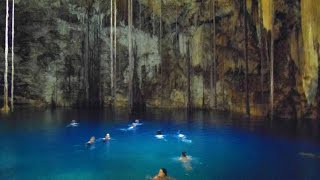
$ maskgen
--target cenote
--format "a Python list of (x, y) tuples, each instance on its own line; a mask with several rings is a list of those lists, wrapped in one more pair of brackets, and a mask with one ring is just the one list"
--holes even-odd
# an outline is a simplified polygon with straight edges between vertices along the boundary
[(65, 180), (83, 179), (88, 180), (169, 180), (247, 180), (320, 179), (320, 5), (313, 0), (1, 0), (0, 8), (0, 180)]

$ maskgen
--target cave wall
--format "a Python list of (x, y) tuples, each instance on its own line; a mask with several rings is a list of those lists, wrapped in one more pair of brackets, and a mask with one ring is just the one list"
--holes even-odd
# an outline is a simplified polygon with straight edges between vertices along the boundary
[[(134, 0), (133, 23), (133, 48), (135, 61), (134, 76), (135, 102), (144, 104), (149, 107), (185, 108), (189, 105), (193, 108), (210, 108), (245, 113), (245, 68), (244, 13), (248, 18), (248, 60), (249, 98), (251, 115), (266, 116), (269, 112), (270, 74), (270, 32), (272, 21), (272, 7), (268, 0), (261, 0), (262, 19), (259, 18), (259, 0), (247, 0), (247, 7), (245, 11), (242, 1), (232, 0), (216, 0), (216, 38), (213, 39), (213, 27), (212, 0), (168, 0), (164, 1), (146, 0)], [(127, 1), (118, 0), (117, 45), (117, 85), (115, 102), (111, 101), (110, 74), (110, 0), (91, 0), (83, 1), (67, 0), (63, 1), (37, 0), (22, 1), (16, 0), (15, 62), (16, 66), (15, 101), (16, 105), (82, 107), (80, 106), (101, 107), (106, 106), (127, 107), (127, 101), (129, 72), (128, 65), (128, 42)], [(319, 6), (313, 4), (311, 0), (300, 1), (276, 0), (273, 2), (274, 12), (274, 51), (275, 115), (286, 118), (319, 118), (320, 97), (319, 88), (319, 18)], [(210, 77), (213, 55), (213, 42), (216, 42), (217, 81), (214, 85), (217, 90), (217, 107), (213, 107), (211, 101)], [(5, 3), (3, 0), (0, 4), (0, 26), (5, 27)], [(3, 86), (3, 76), (4, 62), (0, 66), (1, 89)], [(4, 59), (4, 43), (0, 47), (0, 58)], [(0, 41), (4, 41), (4, 28), (0, 28)], [(258, 32), (261, 24), (263, 32)]]

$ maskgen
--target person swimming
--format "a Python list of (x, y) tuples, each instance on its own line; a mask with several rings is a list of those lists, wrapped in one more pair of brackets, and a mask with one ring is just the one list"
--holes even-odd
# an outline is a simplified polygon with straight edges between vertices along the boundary
[(129, 126), (128, 130), (134, 130), (132, 129), (136, 128), (136, 124), (134, 123), (132, 123), (130, 127)]
[(184, 166), (185, 170), (190, 171), (192, 170), (192, 167), (190, 162), (192, 159), (190, 156), (189, 157), (185, 151), (183, 152), (182, 152), (180, 157), (179, 159), (183, 164), (183, 168)]
[(179, 137), (177, 138), (183, 139), (187, 137), (185, 135), (180, 133), (180, 129), (177, 134), (179, 134), (177, 136)]
[(136, 125), (134, 126), (139, 126), (143, 124), (141, 123), (140, 122), (137, 118), (134, 123), (131, 123)]
[(92, 136), (88, 142), (85, 144), (88, 146), (93, 145), (95, 142), (95, 136)]
[(153, 180), (168, 180), (169, 178), (168, 177), (167, 170), (164, 168), (160, 168), (160, 169), (157, 175), (154, 176)]
[(80, 124), (78, 123), (74, 120), (70, 121), (72, 122), (66, 127), (76, 127)]
[(158, 130), (156, 133), (155, 137), (159, 139), (163, 139), (164, 137), (164, 136), (161, 131), (162, 130)]
[(126, 128), (122, 128), (119, 130), (124, 131), (131, 131), (136, 129), (137, 125), (134, 123), (130, 124), (132, 125), (127, 125), (130, 127)]
[(104, 138), (102, 138), (103, 142), (104, 140), (105, 142), (110, 140), (111, 138), (109, 133), (107, 133)]
[(192, 143), (192, 140), (188, 139), (187, 140), (187, 136), (181, 133), (180, 134), (180, 129), (177, 134), (177, 138), (183, 142), (191, 144), (189, 143)]
[(183, 162), (187, 162), (191, 160), (190, 157), (188, 157), (186, 152), (184, 152), (186, 151), (182, 152), (180, 157), (179, 160)]

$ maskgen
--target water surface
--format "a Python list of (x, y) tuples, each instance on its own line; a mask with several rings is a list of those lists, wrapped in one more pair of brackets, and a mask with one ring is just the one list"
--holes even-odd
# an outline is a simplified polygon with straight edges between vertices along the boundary
[[(180, 110), (150, 110), (139, 119), (144, 123), (132, 131), (121, 131), (136, 118), (129, 117), (125, 111), (116, 112), (97, 110), (93, 111), (79, 110), (47, 110), (43, 111), (21, 110), (7, 116), (1, 116), (0, 123), (0, 179), (120, 179), (144, 179), (148, 176), (154, 176), (162, 166), (168, 170), (169, 175), (177, 179), (187, 180), (196, 179), (288, 179), (320, 179), (320, 159), (299, 155), (300, 152), (320, 154), (320, 146), (318, 125), (314, 122), (305, 121), (301, 122), (274, 120), (273, 122), (255, 119), (250, 121), (243, 119), (236, 115), (198, 111), (190, 113)], [(99, 139), (107, 133), (111, 133), (112, 140), (106, 143), (96, 142), (94, 147), (86, 148), (84, 144), (92, 135)], [(192, 170), (186, 170), (183, 163), (177, 160), (183, 150), (193, 157), (191, 164)], [(175, 136), (178, 130), (185, 134), (190, 141), (181, 141)], [(161, 130), (166, 135), (164, 140), (155, 139), (154, 135), (157, 130)], [(79, 127), (66, 127), (72, 119), (80, 123)]]

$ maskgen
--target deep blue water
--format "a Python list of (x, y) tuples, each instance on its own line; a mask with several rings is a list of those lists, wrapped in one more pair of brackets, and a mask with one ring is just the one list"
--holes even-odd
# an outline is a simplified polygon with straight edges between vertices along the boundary
[[(134, 121), (134, 117), (128, 117), (126, 112), (70, 110), (40, 111), (23, 110), (7, 116), (1, 116), (0, 123), (0, 179), (78, 179), (99, 179), (122, 180), (132, 179), (142, 180), (149, 176), (154, 176), (161, 167), (166, 167), (170, 176), (180, 180), (197, 179), (227, 179), (320, 179), (320, 159), (299, 155), (300, 152), (320, 154), (320, 146), (318, 124), (311, 122), (295, 123), (277, 120), (273, 122), (261, 120), (248, 121), (228, 114), (218, 114), (200, 111), (189, 114), (183, 111), (171, 110), (173, 111), (150, 110), (139, 119), (144, 123), (132, 131), (122, 131), (121, 128), (127, 128), (129, 123)], [(86, 148), (84, 144), (92, 135), (99, 139), (107, 133), (111, 133), (112, 140), (106, 143), (98, 142), (91, 148)], [(192, 170), (186, 170), (183, 164), (177, 160), (182, 151), (186, 151), (193, 158), (191, 162)], [(181, 142), (175, 135), (179, 129), (192, 143)], [(157, 130), (161, 130), (166, 135), (164, 140), (155, 139), (154, 135)], [(73, 118), (81, 124), (77, 127), (66, 127)]]

